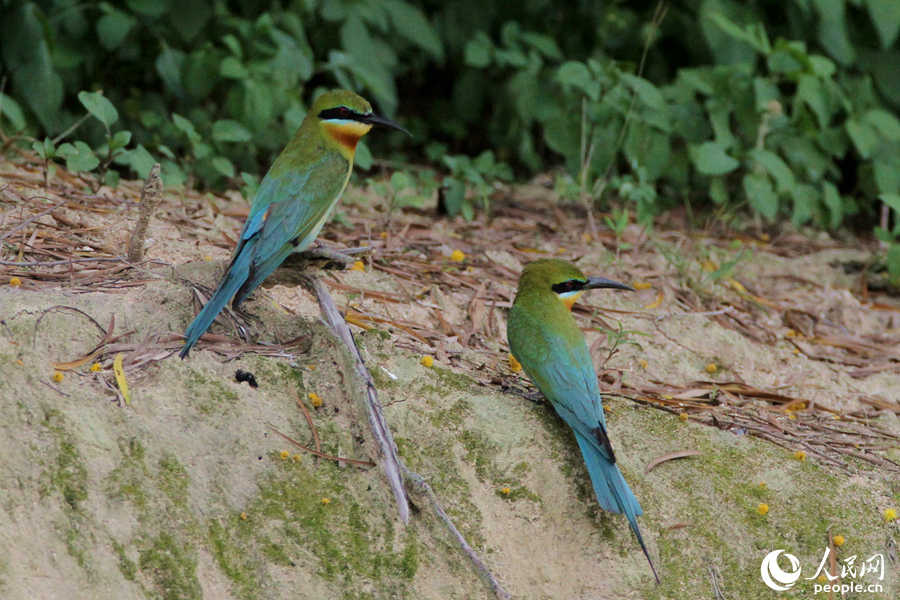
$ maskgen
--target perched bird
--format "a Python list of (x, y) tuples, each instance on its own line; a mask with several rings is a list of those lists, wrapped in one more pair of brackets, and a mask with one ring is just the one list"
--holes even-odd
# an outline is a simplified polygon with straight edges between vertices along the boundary
[(528, 264), (524, 269), (519, 280), (517, 294), (508, 317), (508, 339), (511, 352), (529, 378), (552, 404), (559, 415), (573, 430), (587, 467), (599, 504), (604, 510), (625, 515), (650, 565), (657, 583), (659, 579), (635, 519), (644, 512), (616, 464), (616, 458), (609, 440), (597, 379), (587, 344), (570, 311), (573, 304), (586, 290), (602, 288), (633, 290), (630, 286), (599, 277), (586, 277), (575, 265), (559, 259), (541, 259)]
[(358, 142), (375, 124), (410, 133), (390, 120), (373, 114), (371, 106), (365, 99), (349, 91), (335, 90), (321, 95), (312, 105), (294, 136), (273, 164), (259, 186), (230, 264), (215, 292), (187, 329), (185, 345), (179, 355), (183, 359), (229, 301), (236, 307), (293, 252), (301, 252), (313, 243), (348, 183)]

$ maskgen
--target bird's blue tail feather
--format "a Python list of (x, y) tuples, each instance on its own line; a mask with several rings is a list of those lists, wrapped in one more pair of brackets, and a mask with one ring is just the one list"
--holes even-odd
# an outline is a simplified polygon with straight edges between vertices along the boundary
[(604, 510), (625, 515), (650, 565), (658, 583), (659, 579), (641, 534), (636, 518), (643, 514), (642, 508), (625, 480), (617, 465), (604, 456), (594, 442), (584, 437), (576, 430), (576, 437), (588, 470), (599, 504)]
[(229, 267), (225, 276), (212, 296), (188, 327), (185, 333), (186, 340), (185, 345), (178, 356), (183, 359), (187, 357), (191, 349), (201, 336), (206, 332), (220, 312), (228, 303), (236, 292), (247, 279), (249, 268), (249, 252), (245, 252), (238, 255)]

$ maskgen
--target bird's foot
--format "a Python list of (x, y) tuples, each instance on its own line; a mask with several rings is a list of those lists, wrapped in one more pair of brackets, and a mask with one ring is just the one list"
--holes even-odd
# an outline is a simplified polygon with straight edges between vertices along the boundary
[(352, 265), (359, 257), (369, 252), (373, 249), (371, 246), (341, 249), (332, 249), (318, 243), (316, 245), (302, 252), (297, 255), (299, 259), (311, 262), (324, 262), (322, 269), (345, 269)]

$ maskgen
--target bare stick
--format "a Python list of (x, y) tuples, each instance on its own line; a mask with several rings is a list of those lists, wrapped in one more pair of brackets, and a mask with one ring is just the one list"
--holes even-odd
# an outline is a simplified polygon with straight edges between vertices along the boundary
[(145, 239), (149, 222), (161, 199), (162, 182), (160, 178), (160, 164), (156, 163), (151, 169), (141, 193), (139, 205), (140, 211), (138, 220), (127, 247), (127, 260), (135, 264), (142, 260)]
[(432, 508), (455, 539), (458, 545), (471, 561), (483, 583), (488, 587), (498, 600), (512, 600), (510, 596), (457, 529), (441, 506), (436, 496), (426, 481), (419, 475), (408, 468), (399, 457), (392, 435), (386, 423), (373, 381), (361, 357), (345, 320), (338, 310), (323, 283), (316, 277), (304, 277), (305, 282), (309, 282), (315, 294), (326, 319), (340, 339), (346, 344), (354, 359), (357, 373), (365, 383), (366, 391), (366, 405), (370, 423), (380, 448), (383, 460), (383, 466), (400, 509), (401, 520), (408, 525), (409, 513), (409, 504), (407, 492), (427, 499)]
[(354, 360), (356, 372), (364, 384), (366, 396), (366, 407), (370, 426), (378, 444), (385, 473), (396, 500), (401, 519), (405, 525), (409, 522), (409, 504), (403, 484), (401, 470), (401, 463), (395, 442), (385, 420), (382, 408), (377, 396), (375, 385), (363, 361), (347, 324), (325, 287), (317, 277), (307, 278), (316, 296), (326, 320), (339, 338), (348, 348)]

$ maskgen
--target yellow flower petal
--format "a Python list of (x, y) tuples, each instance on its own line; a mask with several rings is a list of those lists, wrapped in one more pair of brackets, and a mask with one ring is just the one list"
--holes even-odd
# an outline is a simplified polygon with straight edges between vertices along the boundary
[(838, 546), (842, 546), (845, 542), (845, 538), (841, 535), (835, 535), (833, 539), (835, 545)]
[(426, 356), (422, 356), (420, 361), (422, 365), (429, 368), (433, 366), (434, 362), (434, 358), (433, 357), (429, 355), (424, 355)]
[(356, 271), (365, 271), (365, 267), (363, 261), (359, 260), (356, 260), (351, 268), (351, 270)]
[(465, 253), (459, 250), (455, 250), (451, 253), (450, 258), (452, 261), (459, 262), (463, 261), (466, 257)]
[(113, 367), (116, 380), (123, 397), (127, 405), (130, 403), (130, 394), (123, 366), (123, 353), (118, 353), (115, 357)]
[(509, 354), (508, 357), (509, 368), (512, 373), (519, 373), (522, 369), (521, 363), (511, 354)]
[(19, 277), (13, 277), (9, 280), (9, 284), (13, 287), (17, 287), (21, 286), (22, 283)]
[(321, 406), (323, 402), (321, 398), (317, 393), (311, 393), (307, 395), (315, 409)]
[(282, 452), (281, 450), (280, 456), (281, 460), (288, 460), (290, 454), (288, 451), (284, 450)]
[(759, 515), (765, 515), (768, 513), (769, 509), (768, 505), (764, 503), (760, 503), (757, 507), (757, 511)]

